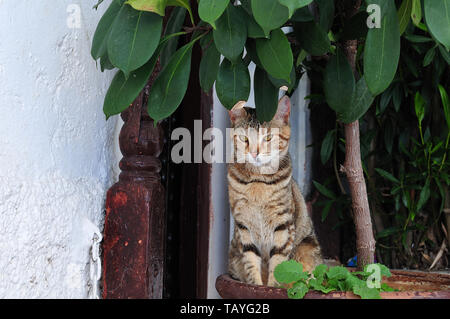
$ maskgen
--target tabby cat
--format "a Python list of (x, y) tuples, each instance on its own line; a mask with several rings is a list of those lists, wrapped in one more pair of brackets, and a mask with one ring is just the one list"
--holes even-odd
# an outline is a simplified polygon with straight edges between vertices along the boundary
[[(289, 124), (290, 100), (286, 95), (279, 102), (277, 111), (272, 121), (261, 123), (257, 120), (254, 109), (243, 107), (243, 103), (237, 105), (229, 112), (233, 128), (232, 138), (235, 162), (228, 164), (228, 186), (230, 206), (234, 220), (234, 232), (229, 253), (229, 272), (231, 276), (243, 282), (259, 285), (277, 286), (274, 276), (274, 269), (281, 262), (290, 259), (294, 259), (303, 264), (304, 270), (310, 270), (322, 262), (321, 251), (302, 195), (296, 182), (292, 177), (292, 165), (288, 150), (291, 129)], [(268, 170), (275, 161), (277, 165), (273, 171)]]

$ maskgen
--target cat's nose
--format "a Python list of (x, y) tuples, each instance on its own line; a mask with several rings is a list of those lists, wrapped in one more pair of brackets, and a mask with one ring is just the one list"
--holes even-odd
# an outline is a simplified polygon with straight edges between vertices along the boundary
[(256, 158), (258, 154), (257, 152), (251, 152), (251, 156), (254, 158)]

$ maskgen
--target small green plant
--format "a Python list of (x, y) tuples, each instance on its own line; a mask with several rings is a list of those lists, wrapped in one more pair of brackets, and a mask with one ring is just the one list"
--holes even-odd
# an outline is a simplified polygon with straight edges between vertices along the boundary
[(363, 271), (350, 272), (347, 268), (340, 266), (329, 267), (324, 264), (318, 265), (311, 273), (304, 271), (302, 265), (294, 260), (290, 260), (281, 263), (276, 267), (274, 273), (275, 279), (287, 289), (288, 297), (292, 299), (302, 299), (309, 290), (318, 291), (327, 294), (334, 291), (350, 291), (364, 299), (381, 299), (379, 292), (396, 291), (385, 283), (381, 283), (381, 277), (391, 277), (389, 269), (385, 266), (381, 264), (370, 264), (365, 266)]

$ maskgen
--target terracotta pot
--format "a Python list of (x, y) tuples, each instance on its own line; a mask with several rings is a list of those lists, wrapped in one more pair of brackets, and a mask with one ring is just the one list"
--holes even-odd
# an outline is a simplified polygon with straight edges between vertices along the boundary
[[(391, 271), (392, 276), (383, 281), (387, 283), (392, 287), (401, 290), (396, 292), (382, 292), (380, 296), (384, 299), (450, 299), (450, 275), (444, 274), (422, 272), (410, 271), (399, 271)], [(227, 299), (288, 299), (286, 289), (246, 284), (233, 279), (229, 275), (225, 274), (218, 277), (216, 281), (216, 288), (221, 297)], [(350, 292), (336, 292), (325, 294), (313, 291), (306, 294), (305, 299), (359, 299), (359, 297)]]

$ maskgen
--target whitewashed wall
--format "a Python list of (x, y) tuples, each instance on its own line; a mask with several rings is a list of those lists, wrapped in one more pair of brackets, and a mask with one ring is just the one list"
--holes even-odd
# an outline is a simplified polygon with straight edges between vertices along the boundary
[[(108, 3), (103, 4), (98, 12), (92, 9), (97, 0), (0, 0), (0, 298), (85, 298), (90, 296), (89, 263), (89, 251), (95, 228), (102, 228), (103, 209), (105, 192), (112, 183), (116, 173), (109, 168), (117, 167), (116, 150), (117, 116), (106, 122), (102, 110), (103, 98), (111, 79), (112, 73), (100, 73), (90, 55), (90, 45), (96, 25)], [(72, 14), (76, 19), (78, 7), (81, 26), (70, 18)]]

